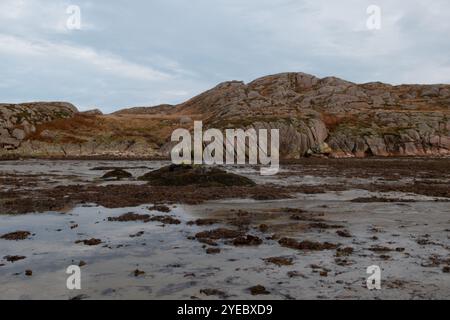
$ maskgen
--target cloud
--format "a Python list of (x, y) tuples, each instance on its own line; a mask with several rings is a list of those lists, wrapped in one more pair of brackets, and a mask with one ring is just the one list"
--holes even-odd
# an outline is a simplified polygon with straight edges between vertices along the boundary
[[(223, 81), (232, 80), (249, 81), (268, 74), (290, 71), (302, 71), (321, 76), (333, 75), (355, 82), (381, 81), (395, 84), (414, 83), (450, 82), (450, 2), (446, 0), (413, 0), (406, 2), (399, 0), (349, 0), (334, 1), (318, 0), (198, 0), (194, 1), (174, 0), (95, 1), (87, 0), (1, 0), (0, 5), (0, 69), (3, 77), (9, 79), (0, 85), (0, 101), (47, 100), (69, 100), (82, 107), (95, 106), (109, 112), (126, 105), (147, 105), (163, 103), (178, 103)], [(80, 5), (82, 15), (82, 31), (69, 31), (65, 26), (68, 4)], [(367, 7), (373, 4), (380, 5), (382, 12), (382, 30), (372, 31), (366, 29)]]
[(59, 43), (54, 43), (47, 41), (32, 41), (12, 36), (4, 35), (0, 34), (0, 53), (12, 54), (26, 56), (39, 56), (46, 59), (51, 58), (63, 58), (67, 60), (74, 60), (91, 66), (97, 68), (101, 71), (110, 73), (116, 76), (131, 78), (142, 80), (152, 81), (169, 79), (170, 75), (155, 70), (149, 67), (140, 65), (127, 61), (120, 57), (109, 53), (98, 52), (92, 48)]

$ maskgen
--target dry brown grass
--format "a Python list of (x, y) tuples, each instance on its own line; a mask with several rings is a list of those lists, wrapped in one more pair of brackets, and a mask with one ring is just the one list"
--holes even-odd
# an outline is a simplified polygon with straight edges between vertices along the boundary
[(46, 130), (53, 131), (77, 132), (77, 130), (91, 128), (97, 123), (95, 116), (91, 116), (87, 115), (78, 114), (73, 117), (66, 119), (59, 119), (48, 122), (41, 124), (36, 127), (36, 132), (29, 136), (30, 139), (35, 139), (39, 138), (42, 132)]
[(158, 144), (163, 143), (179, 125), (178, 117), (170, 116), (142, 115), (108, 115), (98, 116), (78, 114), (69, 119), (60, 119), (45, 123), (37, 126), (36, 132), (30, 135), (29, 139), (51, 142), (52, 139), (41, 134), (46, 130), (58, 136), (59, 142), (68, 143), (82, 143), (94, 137), (108, 137), (108, 139), (121, 139), (125, 137), (139, 137)]

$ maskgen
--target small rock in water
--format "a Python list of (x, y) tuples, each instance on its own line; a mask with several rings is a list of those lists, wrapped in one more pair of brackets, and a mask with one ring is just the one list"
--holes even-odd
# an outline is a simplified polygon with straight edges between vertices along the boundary
[(118, 217), (110, 217), (109, 216), (108, 221), (121, 222), (140, 221), (146, 222), (150, 221), (150, 215), (146, 214), (141, 215), (139, 214), (131, 213), (131, 212), (122, 215)]
[(284, 247), (301, 250), (312, 251), (319, 251), (335, 249), (338, 247), (336, 244), (328, 243), (329, 242), (322, 243), (310, 241), (305, 240), (307, 241), (298, 242), (297, 240), (289, 238), (283, 238), (279, 240), (279, 244)]
[(16, 255), (12, 256), (8, 255), (9, 256), (5, 256), (4, 259), (9, 262), (13, 263), (17, 261), (19, 261), (27, 258), (24, 256), (20, 256)]
[(249, 288), (250, 293), (254, 296), (259, 295), (269, 295), (270, 293), (271, 292), (267, 291), (265, 287), (261, 285), (259, 285)]
[(208, 248), (206, 251), (207, 254), (217, 254), (221, 252), (222, 251), (218, 248)]
[(75, 242), (76, 244), (83, 243), (85, 245), (90, 246), (94, 246), (98, 245), (102, 243), (102, 240), (93, 238), (92, 239), (80, 240), (79, 240)]
[(181, 223), (181, 221), (172, 217), (168, 216), (155, 216), (150, 218), (150, 221), (156, 221), (160, 222), (164, 224), (172, 224), (177, 225)]
[(226, 298), (227, 296), (228, 295), (224, 292), (220, 290), (216, 289), (202, 289), (201, 288), (200, 293), (205, 295), (208, 296), (217, 296), (221, 298)]
[(146, 273), (143, 271), (136, 269), (133, 273), (135, 277), (137, 277), (145, 275)]
[(16, 241), (20, 240), (24, 240), (28, 238), (31, 234), (30, 232), (26, 231), (17, 231), (15, 232), (14, 232), (2, 235), (0, 238), (6, 240), (16, 240)]
[(124, 170), (120, 169), (116, 169), (111, 171), (110, 171), (103, 175), (102, 178), (104, 180), (115, 180), (128, 179), (132, 177), (132, 174)]
[(351, 238), (352, 236), (348, 230), (340, 230), (336, 231), (336, 234), (341, 237), (347, 238)]
[(198, 239), (204, 239), (204, 238), (217, 240), (220, 239), (229, 239), (238, 237), (242, 235), (242, 233), (238, 231), (222, 228), (218, 228), (220, 229), (214, 229), (214, 230), (199, 232), (194, 236)]
[(84, 294), (79, 294), (81, 295), (78, 295), (74, 297), (69, 299), (70, 300), (84, 300), (89, 298), (90, 297)]
[(278, 257), (270, 257), (272, 258), (263, 259), (265, 262), (277, 265), (278, 266), (289, 266), (293, 264), (293, 260), (292, 258)]
[(140, 237), (144, 234), (144, 231), (141, 231), (135, 234), (130, 235), (131, 238)]
[(149, 207), (148, 210), (153, 211), (157, 211), (167, 213), (171, 211), (171, 210), (168, 206), (162, 205), (154, 205), (153, 207)]
[(242, 236), (235, 239), (232, 242), (234, 246), (257, 246), (261, 244), (262, 244), (263, 241), (259, 238), (255, 236), (249, 235), (245, 235), (247, 236)]

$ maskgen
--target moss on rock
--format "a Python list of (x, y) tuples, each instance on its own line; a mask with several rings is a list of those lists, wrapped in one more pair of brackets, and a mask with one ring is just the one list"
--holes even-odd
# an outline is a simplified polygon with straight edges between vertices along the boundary
[(148, 181), (150, 185), (159, 186), (181, 186), (194, 185), (202, 187), (221, 186), (254, 186), (255, 184), (251, 179), (216, 168), (212, 167), (204, 166), (180, 165), (171, 165), (148, 173), (139, 178), (139, 180)]

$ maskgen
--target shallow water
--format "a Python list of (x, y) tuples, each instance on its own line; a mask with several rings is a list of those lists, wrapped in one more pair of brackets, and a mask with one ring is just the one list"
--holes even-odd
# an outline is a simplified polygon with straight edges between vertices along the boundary
[[(450, 231), (450, 202), (434, 202), (435, 198), (395, 192), (382, 194), (358, 189), (309, 195), (299, 193), (293, 200), (259, 201), (244, 199), (213, 201), (194, 206), (180, 205), (171, 206), (170, 213), (182, 222), (178, 225), (163, 225), (158, 222), (110, 222), (107, 217), (115, 217), (128, 212), (156, 215), (163, 213), (147, 210), (151, 204), (132, 208), (107, 209), (94, 204), (78, 206), (66, 213), (51, 213), (10, 216), (0, 215), (0, 235), (19, 230), (28, 230), (33, 234), (29, 239), (21, 241), (0, 240), (0, 275), (0, 299), (68, 299), (81, 295), (85, 298), (98, 299), (198, 299), (232, 298), (255, 299), (357, 299), (367, 298), (396, 299), (421, 299), (450, 298), (450, 275), (441, 271), (445, 263), (430, 266), (430, 258), (449, 259)], [(252, 223), (280, 227), (278, 234), (301, 240), (337, 243), (344, 247), (354, 247), (354, 253), (347, 258), (352, 265), (341, 266), (336, 263), (336, 250), (310, 252), (284, 248), (257, 229), (251, 228), (248, 233), (264, 239), (263, 245), (251, 247), (238, 247), (219, 241), (221, 252), (215, 255), (207, 255), (203, 243), (188, 239), (198, 232), (224, 226), (225, 222), (212, 226), (190, 226), (185, 223), (200, 218), (219, 218), (228, 210), (243, 210), (258, 212), (288, 207), (303, 209), (318, 216), (322, 214), (327, 223), (342, 225), (353, 234), (351, 238), (339, 238), (333, 230), (298, 229), (287, 214), (268, 219), (263, 214)], [(159, 162), (78, 161), (26, 161), (1, 163), (0, 171), (21, 174), (56, 174), (60, 177), (49, 176), (50, 180), (66, 183), (62, 176), (77, 176), (66, 179), (91, 183), (104, 183), (97, 180), (104, 172), (89, 170), (96, 166), (133, 167), (144, 166), (156, 169), (165, 163)], [(68, 290), (66, 268), (81, 261), (87, 262), (81, 269), (82, 290)], [(366, 286), (366, 268), (376, 264), (382, 269), (382, 291), (369, 291)], [(352, 199), (372, 196), (413, 199), (417, 202), (397, 203), (352, 203)], [(266, 263), (263, 259), (279, 256), (293, 258), (293, 265), (281, 267)], [(252, 296), (248, 288), (259, 284), (265, 286), (271, 295)], [(285, 182), (282, 178), (256, 176), (257, 171), (246, 169), (245, 174), (257, 180)], [(369, 250), (374, 244), (395, 249), (385, 254), (389, 259)], [(96, 246), (85, 246), (74, 241), (99, 237), (103, 243)], [(199, 291), (203, 289), (219, 289), (225, 296), (207, 296)], [(27, 258), (10, 264), (1, 258), (8, 255), (21, 255)], [(324, 183), (322, 177), (309, 176), (299, 183)], [(150, 169), (130, 169), (136, 177)], [(137, 269), (144, 271), (144, 275), (136, 277), (133, 272)], [(33, 276), (25, 276), (25, 270), (33, 270)], [(419, 239), (428, 239), (428, 244), (418, 244)], [(288, 272), (297, 271), (297, 277), (289, 277)], [(141, 231), (145, 232), (139, 237), (129, 237)], [(240, 168), (233, 168), (235, 172), (245, 173)], [(397, 252), (395, 248), (405, 248)]]

